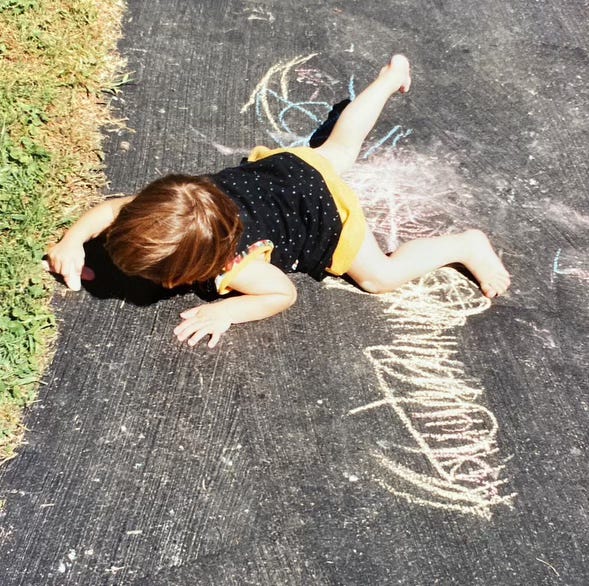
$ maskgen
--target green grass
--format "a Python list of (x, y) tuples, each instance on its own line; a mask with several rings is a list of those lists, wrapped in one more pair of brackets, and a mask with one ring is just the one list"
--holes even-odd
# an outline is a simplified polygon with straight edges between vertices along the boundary
[(50, 354), (56, 331), (55, 320), (49, 304), (54, 282), (42, 272), (41, 261), (48, 245), (97, 194), (103, 184), (100, 126), (114, 123), (109, 116), (105, 91), (113, 91), (121, 81), (120, 72), (122, 64), (115, 51), (122, 11), (120, 0), (0, 0), (0, 462), (12, 457), (22, 434), (22, 411), (35, 399), (41, 374)]

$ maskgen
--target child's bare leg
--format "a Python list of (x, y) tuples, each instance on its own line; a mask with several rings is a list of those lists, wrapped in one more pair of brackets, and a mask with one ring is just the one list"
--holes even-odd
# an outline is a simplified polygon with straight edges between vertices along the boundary
[(366, 137), (376, 122), (389, 97), (397, 91), (405, 92), (409, 90), (411, 80), (408, 60), (403, 55), (395, 55), (389, 64), (382, 68), (379, 76), (344, 109), (337, 121), (328, 139), (316, 150), (330, 161), (339, 174), (347, 170), (355, 161)]
[(388, 256), (381, 251), (372, 234), (368, 233), (358, 255), (347, 274), (361, 287), (368, 292), (379, 293), (391, 291), (409, 281), (426, 274), (442, 266), (453, 263), (462, 263), (478, 281), (483, 292), (488, 298), (504, 293), (510, 283), (509, 275), (484, 234), (478, 230), (469, 230), (462, 233), (410, 241), (401, 245), (395, 252)]

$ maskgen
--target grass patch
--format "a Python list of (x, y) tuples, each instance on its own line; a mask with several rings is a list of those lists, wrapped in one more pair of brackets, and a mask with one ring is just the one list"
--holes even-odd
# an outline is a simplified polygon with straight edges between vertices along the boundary
[(107, 91), (114, 92), (123, 79), (120, 74), (123, 64), (116, 52), (123, 9), (122, 0), (0, 0), (0, 462), (13, 456), (22, 433), (22, 410), (35, 399), (41, 373), (49, 357), (56, 330), (55, 318), (49, 304), (54, 282), (42, 272), (41, 261), (47, 246), (91, 201), (95, 201), (105, 183), (103, 171), (100, 128), (116, 122), (109, 116)]

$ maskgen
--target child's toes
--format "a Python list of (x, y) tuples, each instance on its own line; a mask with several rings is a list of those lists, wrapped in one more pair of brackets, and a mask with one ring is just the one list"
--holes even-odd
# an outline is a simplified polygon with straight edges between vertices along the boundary
[(498, 273), (492, 280), (481, 283), (481, 289), (483, 293), (486, 297), (491, 298), (496, 297), (503, 294), (508, 289), (510, 282), (509, 277), (507, 273)]
[(505, 273), (500, 274), (497, 280), (496, 284), (496, 288), (499, 295), (503, 294), (509, 288), (510, 284), (510, 279), (509, 274), (505, 272)]
[(401, 54), (395, 54), (391, 59), (391, 64), (394, 68), (401, 69), (409, 69), (409, 62), (407, 58), (403, 55)]
[(390, 64), (394, 71), (402, 73), (403, 78), (402, 86), (398, 89), (401, 93), (405, 93), (409, 91), (411, 83), (410, 68), (409, 61), (404, 55), (398, 54), (392, 57)]

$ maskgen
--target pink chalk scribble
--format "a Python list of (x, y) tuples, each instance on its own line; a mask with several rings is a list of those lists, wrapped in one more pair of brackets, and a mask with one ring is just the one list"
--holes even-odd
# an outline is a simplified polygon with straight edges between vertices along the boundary
[(473, 197), (468, 188), (460, 178), (450, 161), (401, 149), (383, 146), (369, 158), (359, 160), (344, 178), (352, 186), (358, 195), (370, 226), (382, 247), (388, 252), (395, 250), (402, 241), (418, 238), (436, 236), (453, 231), (458, 231), (476, 224), (476, 218), (467, 205)]
[(327, 89), (332, 96), (334, 95), (334, 87), (338, 85), (339, 81), (316, 68), (300, 66), (294, 69), (297, 75), (296, 82), (306, 84), (313, 88), (313, 92), (307, 99), (307, 101), (315, 101), (319, 98), (321, 91)]

